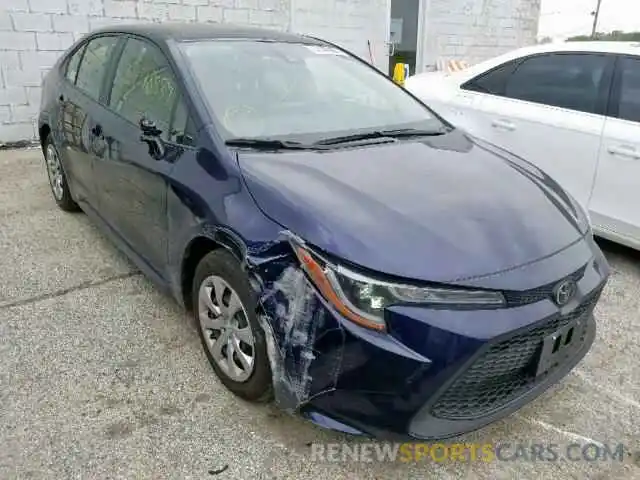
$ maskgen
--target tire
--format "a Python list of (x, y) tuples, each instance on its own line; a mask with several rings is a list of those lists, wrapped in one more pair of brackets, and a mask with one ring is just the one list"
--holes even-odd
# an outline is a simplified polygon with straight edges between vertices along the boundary
[(49, 134), (43, 142), (43, 152), (45, 160), (45, 165), (51, 191), (55, 201), (59, 208), (68, 212), (77, 212), (81, 209), (72, 198), (69, 188), (65, 172), (64, 172), (58, 151), (53, 142), (51, 134)]
[[(236, 258), (225, 249), (212, 251), (203, 257), (196, 269), (193, 281), (192, 300), (194, 320), (197, 326), (203, 348), (214, 371), (220, 380), (231, 392), (245, 400), (253, 402), (269, 402), (273, 397), (273, 383), (264, 332), (256, 316), (257, 301), (246, 274), (242, 270)], [(239, 372), (234, 366), (229, 366), (228, 341), (223, 340), (216, 346), (227, 345), (223, 352), (227, 362), (221, 360), (220, 353), (217, 360), (212, 352), (221, 350), (215, 348), (211, 343), (218, 341), (213, 339), (218, 333), (215, 328), (208, 330), (199, 315), (204, 312), (201, 288), (205, 297), (212, 298), (213, 303), (218, 304), (219, 291), (221, 283), (224, 283), (224, 292), (228, 299), (222, 298), (222, 307), (216, 305), (221, 312), (232, 312), (235, 308), (229, 308), (225, 303), (230, 303), (234, 292), (237, 296), (241, 307), (233, 321), (237, 322), (237, 326), (225, 328), (234, 342), (236, 333), (243, 332), (242, 338), (248, 338), (245, 324), (250, 327), (249, 331), (253, 340), (251, 351), (253, 358), (253, 368), (247, 377), (248, 368), (240, 379), (237, 375), (230, 375), (228, 371)], [(231, 354), (235, 367), (241, 367), (240, 356), (247, 351), (248, 344), (241, 342), (236, 344), (236, 350)], [(217, 316), (207, 303), (206, 312), (211, 312), (207, 318)], [(219, 318), (232, 316), (222, 313), (216, 322), (225, 323)], [(208, 295), (208, 288), (212, 288), (211, 295)], [(222, 338), (222, 330), (218, 338)], [(242, 353), (238, 348), (243, 348)]]

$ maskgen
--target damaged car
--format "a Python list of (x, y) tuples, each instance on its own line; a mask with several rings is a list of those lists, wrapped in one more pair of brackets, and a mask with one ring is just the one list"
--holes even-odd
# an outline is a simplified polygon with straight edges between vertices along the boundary
[(570, 372), (591, 348), (596, 328), (593, 312), (609, 274), (609, 266), (593, 239), (589, 218), (577, 202), (541, 170), (509, 152), (457, 130), (382, 73), (340, 47), (315, 38), (279, 32), (219, 25), (155, 25), (110, 27), (90, 33), (69, 49), (45, 78), (38, 127), (52, 194), (59, 207), (67, 211), (83, 210), (144, 273), (191, 311), (207, 357), (219, 381), (240, 398), (261, 403), (274, 399), (283, 410), (299, 413), (318, 425), (343, 432), (389, 438), (442, 439), (480, 428), (527, 404)]

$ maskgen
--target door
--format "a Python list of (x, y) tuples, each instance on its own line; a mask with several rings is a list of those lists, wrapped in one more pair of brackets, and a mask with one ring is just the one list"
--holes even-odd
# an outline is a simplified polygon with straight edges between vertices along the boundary
[(629, 240), (636, 245), (640, 245), (640, 57), (619, 57), (614, 83), (610, 115), (606, 121), (603, 136), (603, 141), (594, 189), (589, 207), (592, 213), (592, 219), (597, 228), (610, 231)]
[[(125, 44), (115, 71), (109, 98), (101, 116), (103, 123), (98, 126), (107, 146), (101, 155), (97, 155), (95, 167), (99, 180), (100, 210), (109, 224), (135, 252), (157, 273), (164, 277), (163, 267), (166, 263), (167, 241), (167, 179), (173, 167), (172, 155), (157, 160), (150, 154), (149, 145), (141, 140), (140, 120), (144, 117), (155, 122), (165, 140), (175, 139), (178, 133), (170, 129), (179, 98), (177, 85), (169, 64), (163, 54), (155, 45), (136, 38), (129, 38)], [(186, 112), (182, 106), (179, 112)]]
[(70, 58), (65, 72), (66, 80), (60, 93), (61, 113), (59, 126), (63, 138), (62, 153), (69, 182), (77, 200), (87, 202), (95, 208), (97, 204), (93, 155), (103, 147), (91, 132), (95, 126), (95, 112), (99, 105), (101, 90), (110, 56), (118, 42), (115, 36), (104, 36), (90, 40), (86, 45), (76, 51)]
[(404, 63), (409, 65), (409, 74), (413, 76), (417, 71), (416, 67), (422, 63), (419, 54), (421, 51), (419, 39), (421, 38), (421, 28), (422, 22), (420, 21), (421, 7), (422, 0), (391, 0), (390, 19), (389, 58), (389, 76), (393, 77), (394, 70), (397, 63)]
[[(482, 95), (482, 100), (476, 104), (477, 112), (474, 119), (469, 122), (469, 131), (512, 152), (539, 167), (553, 178), (586, 208), (592, 191), (597, 165), (601, 138), (605, 120), (604, 114), (613, 70), (613, 60), (607, 55), (575, 53), (552, 53), (529, 57), (515, 62), (504, 70), (497, 69), (487, 75), (501, 75), (492, 87), (494, 91)], [(477, 91), (485, 91), (490, 79), (485, 77), (482, 84), (477, 80), (471, 81), (466, 88)]]

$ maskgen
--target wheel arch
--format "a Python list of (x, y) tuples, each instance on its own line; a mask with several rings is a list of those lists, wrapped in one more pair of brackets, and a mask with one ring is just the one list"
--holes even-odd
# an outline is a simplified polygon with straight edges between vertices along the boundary
[(41, 148), (44, 148), (44, 143), (47, 138), (50, 134), (51, 133), (51, 129), (48, 123), (49, 122), (45, 122), (40, 125), (38, 130), (39, 136), (39, 140)]
[(197, 235), (189, 241), (183, 253), (180, 269), (180, 292), (183, 303), (188, 310), (192, 309), (191, 296), (192, 298), (193, 280), (197, 266), (205, 255), (217, 249), (223, 248), (231, 252), (241, 265), (245, 265), (246, 255), (246, 247), (241, 239), (231, 231), (221, 227), (215, 227), (212, 232), (203, 232)]

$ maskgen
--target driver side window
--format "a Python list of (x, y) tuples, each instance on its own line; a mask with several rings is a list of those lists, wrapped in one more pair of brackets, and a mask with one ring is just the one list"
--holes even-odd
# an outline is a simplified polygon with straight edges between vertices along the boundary
[(109, 101), (110, 108), (127, 120), (137, 126), (141, 118), (145, 117), (154, 122), (162, 132), (162, 138), (168, 140), (170, 136), (171, 119), (173, 110), (179, 96), (177, 84), (167, 60), (158, 48), (145, 41), (133, 39), (128, 39), (120, 59), (117, 69)]

